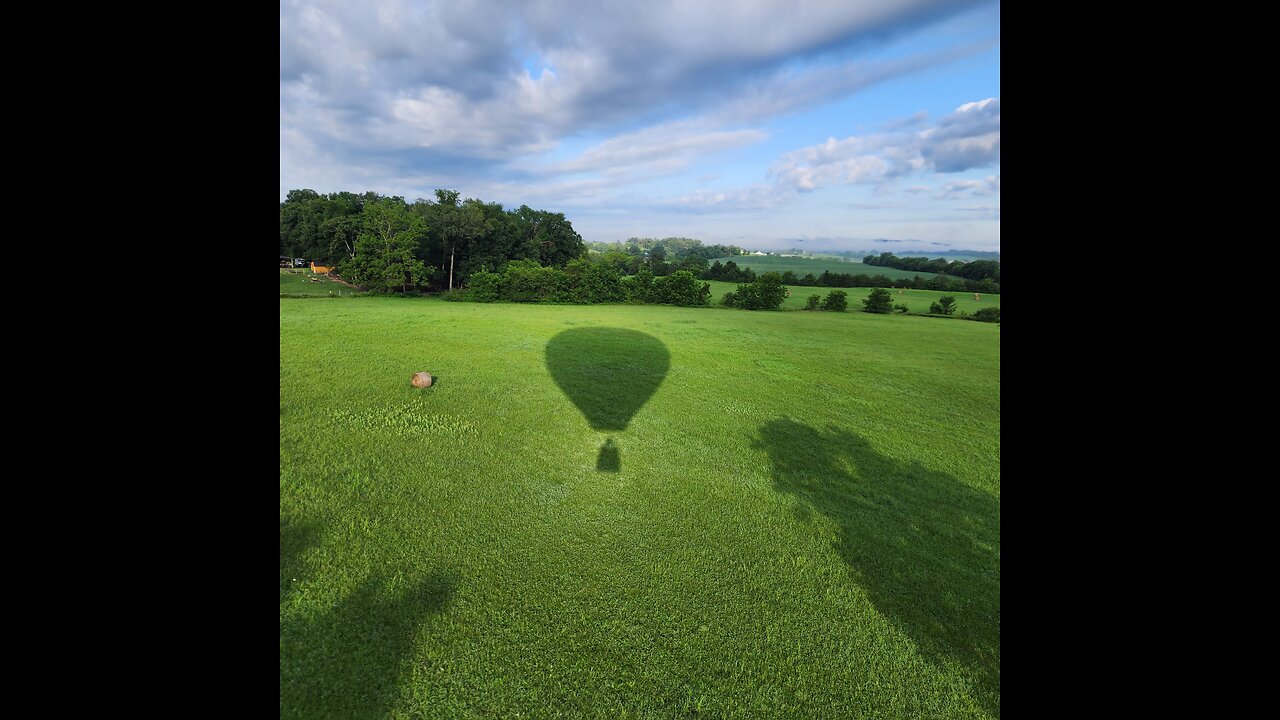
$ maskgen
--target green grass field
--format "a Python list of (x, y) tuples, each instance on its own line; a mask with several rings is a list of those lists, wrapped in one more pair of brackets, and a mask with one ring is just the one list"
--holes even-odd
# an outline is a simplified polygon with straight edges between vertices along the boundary
[[(981, 294), (981, 300), (974, 300), (974, 293), (888, 288), (895, 304), (902, 303), (907, 304), (909, 312), (928, 313), (931, 304), (943, 296), (950, 295), (956, 299), (956, 313), (963, 311), (971, 314), (982, 307), (1000, 307), (1000, 294)], [(833, 290), (845, 290), (849, 304), (848, 311), (862, 311), (862, 302), (869, 294), (872, 288), (842, 288), (810, 287), (787, 285), (791, 295), (783, 302), (782, 310), (803, 310), (809, 296), (816, 294), (823, 299)], [(717, 281), (706, 281), (711, 287), (711, 303), (716, 305), (727, 292), (736, 291), (739, 284)]]
[(331, 294), (344, 296), (362, 294), (357, 290), (336, 282), (325, 276), (312, 273), (310, 269), (298, 271), (291, 271), (280, 269), (280, 294), (285, 295), (310, 295), (327, 296)]
[(736, 256), (717, 259), (722, 263), (733, 260), (739, 268), (750, 268), (758, 274), (771, 271), (782, 273), (790, 270), (800, 277), (810, 273), (820, 276), (824, 270), (839, 274), (857, 275), (861, 274), (872, 275), (881, 274), (891, 279), (904, 278), (909, 279), (918, 275), (925, 280), (932, 278), (936, 274), (901, 270), (894, 268), (868, 265), (854, 261), (843, 261), (838, 258), (818, 258), (763, 256)]
[[(943, 718), (1000, 716), (1000, 327), (994, 324), (860, 313), (797, 313), (655, 306), (543, 306), (370, 297), (328, 302), (280, 299), (280, 717)], [(438, 377), (433, 388), (413, 389), (409, 374), (424, 370)]]

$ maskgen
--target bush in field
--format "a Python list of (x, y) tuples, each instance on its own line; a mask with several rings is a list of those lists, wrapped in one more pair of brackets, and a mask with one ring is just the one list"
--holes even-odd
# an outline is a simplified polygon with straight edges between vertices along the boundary
[(955, 309), (955, 298), (951, 296), (942, 296), (940, 300), (931, 304), (930, 308), (930, 312), (935, 314), (952, 315)]
[(1000, 322), (1000, 307), (984, 307), (975, 312), (972, 316), (972, 319), (984, 322)]
[(778, 272), (768, 272), (759, 276), (749, 284), (739, 285), (732, 306), (749, 310), (769, 310), (778, 309), (785, 300), (787, 291)]
[(496, 302), (500, 299), (504, 277), (503, 275), (482, 270), (472, 274), (469, 279), (469, 287), (467, 299), (471, 301), (487, 303)]
[(900, 313), (904, 313), (908, 312), (908, 306), (904, 303), (898, 303), (893, 306), (894, 310)]
[(805, 310), (818, 310), (821, 297), (816, 294), (809, 297), (806, 302)]
[(822, 310), (827, 311), (843, 312), (848, 308), (847, 293), (841, 290), (834, 290), (828, 294), (822, 303)]
[(624, 285), (627, 302), (635, 303), (646, 303), (653, 302), (654, 290), (654, 275), (647, 265), (642, 265), (633, 276), (624, 280)]
[(536, 260), (527, 259), (507, 262), (503, 274), (507, 280), (502, 284), (500, 298), (509, 302), (554, 302), (563, 300), (568, 283), (564, 271), (554, 267), (541, 267)]
[(883, 288), (876, 288), (871, 290), (867, 298), (862, 301), (864, 305), (864, 311), (871, 313), (890, 313), (892, 310), (892, 297), (889, 291)]
[(737, 293), (733, 291), (729, 291), (720, 299), (720, 304), (729, 307), (734, 307), (737, 300)]
[(706, 283), (699, 283), (696, 277), (690, 270), (679, 270), (665, 277), (657, 277), (654, 282), (651, 302), (684, 306), (701, 306), (709, 304), (710, 294), (710, 285)]
[(585, 304), (621, 302), (626, 298), (621, 274), (611, 264), (600, 262), (595, 263), (585, 260), (573, 260), (568, 263), (565, 269), (567, 301)]

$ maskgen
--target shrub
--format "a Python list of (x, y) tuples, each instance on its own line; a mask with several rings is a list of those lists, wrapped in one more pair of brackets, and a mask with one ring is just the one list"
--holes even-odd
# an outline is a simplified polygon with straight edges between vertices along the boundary
[(542, 267), (534, 260), (519, 260), (508, 262), (504, 269), (505, 282), (502, 284), (500, 298), (510, 302), (554, 302), (568, 300), (568, 277), (563, 270), (555, 267)]
[(864, 311), (871, 313), (890, 313), (892, 310), (892, 298), (890, 293), (887, 289), (881, 288), (876, 288), (871, 290), (867, 298), (862, 301), (864, 305)]
[(469, 279), (469, 286), (468, 297), (469, 301), (488, 303), (497, 302), (501, 295), (504, 277), (499, 274), (481, 270), (472, 274)]
[(809, 297), (806, 302), (805, 310), (818, 310), (821, 297), (816, 294)]
[(822, 303), (822, 310), (827, 311), (843, 312), (848, 308), (847, 293), (841, 290), (834, 290), (828, 294)]
[[(939, 301), (931, 306), (931, 312), (938, 312), (947, 315), (952, 315), (955, 310), (955, 306), (956, 302), (954, 297), (950, 296), (942, 296)], [(935, 311), (934, 308), (935, 306), (939, 309)]]
[(635, 275), (625, 280), (626, 299), (633, 303), (646, 303), (653, 302), (654, 290), (654, 276), (651, 270), (646, 266), (642, 265)]
[(759, 276), (749, 284), (739, 285), (735, 297), (733, 307), (750, 310), (770, 310), (779, 308), (785, 300), (787, 291), (778, 272), (768, 272)]
[(975, 312), (972, 316), (972, 319), (983, 322), (1000, 322), (1000, 307), (984, 307)]
[(622, 281), (622, 277), (615, 267), (607, 263), (593, 263), (576, 259), (568, 264), (566, 272), (568, 284), (568, 301), (586, 304), (620, 302), (626, 299), (626, 292)]
[(904, 313), (908, 312), (908, 308), (906, 304), (902, 303), (894, 304), (894, 310), (900, 313)]
[(699, 306), (709, 304), (710, 292), (710, 286), (706, 283), (699, 283), (695, 275), (687, 270), (679, 270), (666, 277), (655, 278), (652, 302), (685, 306)]
[(729, 307), (734, 307), (737, 299), (737, 293), (733, 291), (729, 291), (720, 299), (720, 304)]

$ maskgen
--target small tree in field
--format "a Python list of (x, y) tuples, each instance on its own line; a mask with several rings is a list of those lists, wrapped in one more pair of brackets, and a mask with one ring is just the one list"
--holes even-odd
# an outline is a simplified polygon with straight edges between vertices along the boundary
[(862, 301), (864, 305), (864, 311), (871, 313), (890, 313), (892, 310), (892, 297), (889, 291), (883, 288), (876, 288), (871, 291), (866, 299)]
[(820, 295), (814, 294), (807, 298), (805, 310), (818, 310), (821, 298)]
[(899, 303), (894, 305), (894, 310), (900, 313), (904, 313), (908, 312), (908, 306), (904, 303)]
[(954, 314), (956, 301), (954, 297), (950, 296), (942, 296), (940, 300), (931, 304), (930, 308), (930, 312), (936, 314), (950, 315)]
[(841, 290), (834, 290), (822, 301), (822, 310), (827, 311), (831, 311), (842, 312), (846, 310), (848, 305), (846, 292)]

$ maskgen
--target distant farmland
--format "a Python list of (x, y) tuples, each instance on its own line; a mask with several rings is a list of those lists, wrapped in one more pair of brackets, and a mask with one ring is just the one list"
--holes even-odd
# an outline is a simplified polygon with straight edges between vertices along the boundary
[(765, 256), (734, 256), (714, 259), (712, 263), (718, 261), (723, 264), (732, 261), (740, 268), (749, 268), (758, 274), (773, 271), (783, 273), (789, 270), (799, 277), (811, 273), (816, 277), (827, 271), (837, 274), (864, 275), (882, 275), (891, 279), (903, 278), (910, 279), (917, 275), (926, 280), (933, 277), (935, 273), (926, 273), (900, 270), (894, 268), (866, 265), (858, 261), (844, 261), (834, 258), (816, 258)]
[[(984, 307), (1001, 307), (1001, 298), (1000, 294), (980, 294), (981, 300), (975, 300), (974, 293), (889, 288), (894, 303), (906, 304), (911, 312), (927, 313), (932, 303), (944, 296), (953, 296), (956, 300), (956, 313), (961, 311), (972, 313)], [(867, 298), (872, 289), (864, 287), (837, 288), (788, 285), (789, 294), (782, 306), (781, 310), (803, 310), (809, 296), (818, 295), (824, 299), (832, 290), (841, 290), (847, 293), (850, 311), (862, 311), (864, 307), (861, 301)], [(711, 286), (711, 304), (718, 304), (727, 292), (736, 291), (739, 284), (719, 281), (705, 281)]]

